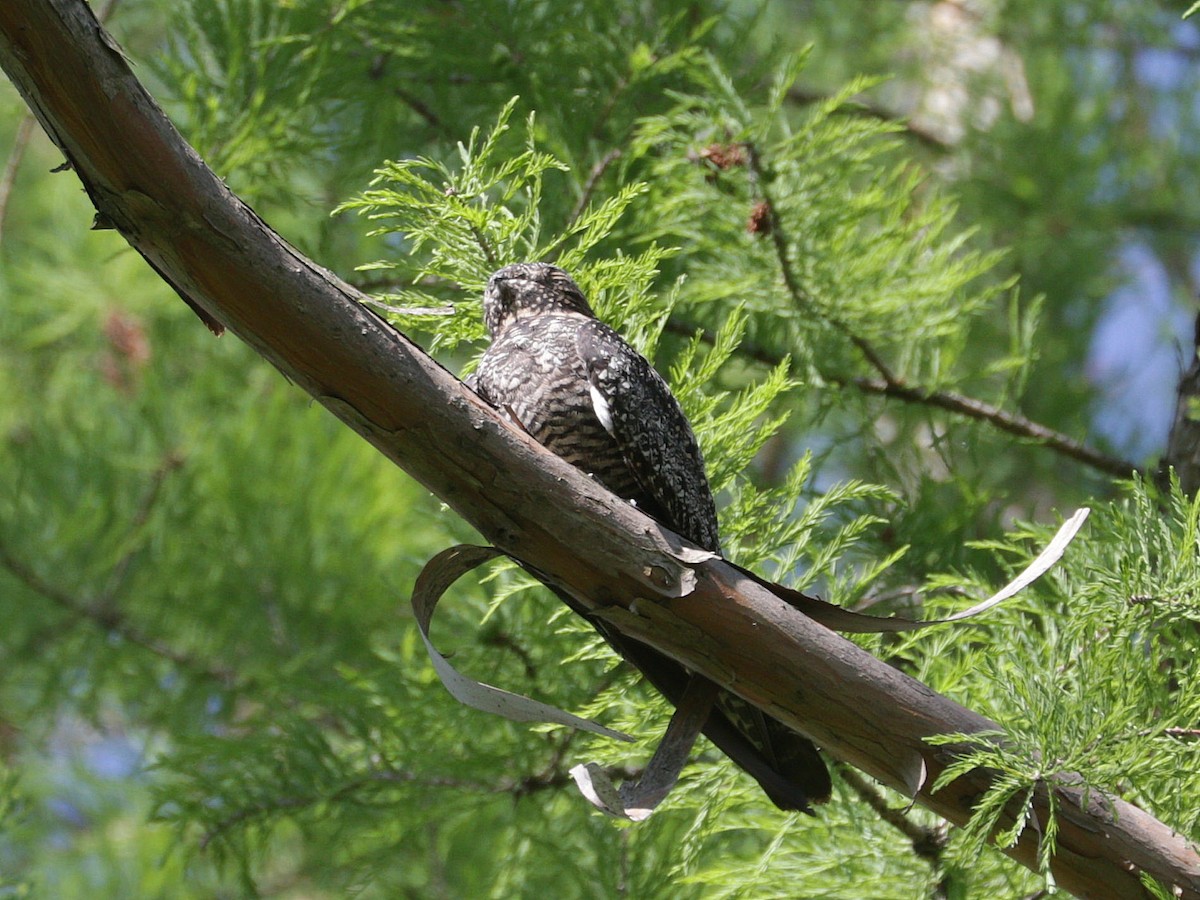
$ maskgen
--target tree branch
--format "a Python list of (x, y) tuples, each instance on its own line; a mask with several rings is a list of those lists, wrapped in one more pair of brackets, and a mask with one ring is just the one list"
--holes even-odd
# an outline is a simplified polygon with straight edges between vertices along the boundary
[(807, 309), (831, 325), (845, 336), (888, 384), (898, 384), (899, 380), (888, 364), (869, 341), (859, 335), (844, 322), (832, 316), (817, 306), (809, 292), (802, 286), (791, 262), (787, 233), (767, 183), (767, 175), (757, 146), (751, 142), (746, 142), (748, 168), (753, 186), (760, 196), (768, 217), (769, 233), (786, 289), (797, 307)]
[[(941, 408), (958, 414), (988, 422), (1003, 431), (1033, 440), (1110, 475), (1125, 478), (1140, 470), (1137, 466), (1092, 450), (1071, 438), (1017, 414), (1006, 412), (990, 404), (952, 392), (928, 390), (909, 384), (894, 372), (874, 346), (843, 322), (818, 308), (795, 274), (788, 251), (788, 239), (776, 206), (767, 186), (766, 172), (757, 147), (751, 143), (746, 143), (747, 159), (752, 183), (762, 200), (769, 220), (769, 231), (784, 284), (797, 307), (808, 309), (838, 330), (857, 348), (867, 362), (878, 374), (879, 378), (862, 378), (830, 379), (857, 387), (861, 391)], [(779, 356), (773, 354), (773, 364), (778, 364)]]
[[(681, 540), (504, 421), (403, 335), (365, 308), (355, 290), (296, 251), (272, 231), (206, 167), (132, 75), (124, 58), (82, 0), (5, 0), (0, 5), (0, 62), (76, 171), (95, 206), (177, 292), (227, 326), (286, 375), (462, 515), (496, 546), (520, 559), (629, 637), (649, 644), (813, 738), (831, 753), (957, 824), (964, 824), (995, 775), (977, 768), (934, 794), (929, 786), (966, 748), (928, 745), (930, 735), (995, 730), (996, 724), (950, 701), (817, 624), (719, 559), (704, 561)], [(1137, 807), (1118, 799), (1055, 786), (1060, 831), (1052, 868), (1058, 885), (1084, 897), (1148, 897), (1139, 877), (1144, 872), (1188, 898), (1200, 898), (1200, 858), (1182, 837)], [(1032, 869), (1037, 867), (1038, 834), (1027, 827), (1005, 852)], [(1033, 802), (1037, 822), (1050, 816), (1045, 790)]]
[(951, 391), (923, 389), (903, 382), (869, 378), (853, 378), (845, 381), (865, 393), (873, 393), (907, 402), (932, 406), (970, 418), (986, 422), (1007, 433), (1033, 441), (1106, 474), (1120, 478), (1129, 478), (1141, 468), (1130, 462), (1101, 453), (1070, 437), (1017, 413), (1007, 411), (986, 402)]
[(1165, 488), (1169, 480), (1168, 473), (1173, 469), (1178, 477), (1182, 491), (1191, 497), (1200, 489), (1200, 315), (1195, 323), (1191, 358), (1177, 385), (1176, 405), (1167, 447), (1161, 462), (1158, 480), (1160, 485)]
[(621, 149), (615, 147), (610, 149), (593, 165), (583, 186), (580, 196), (568, 216), (564, 231), (568, 231), (586, 210), (599, 184), (600, 180), (611, 164), (621, 157), (622, 153)]
[(854, 770), (844, 766), (839, 768), (839, 774), (852, 791), (873, 809), (883, 821), (902, 833), (911, 843), (914, 853), (927, 861), (936, 869), (940, 868), (944, 851), (948, 841), (946, 833), (940, 828), (923, 826), (911, 820), (905, 810), (893, 809), (883, 795)]
[[(853, 377), (823, 374), (830, 383), (853, 387), (863, 393), (878, 395), (912, 404), (935, 407), (967, 418), (983, 422), (1012, 435), (1032, 441), (1105, 474), (1124, 479), (1142, 470), (1129, 461), (1106, 455), (1064, 434), (1015, 412), (1008, 411), (982, 400), (953, 391), (925, 389), (895, 378), (890, 382), (883, 378)], [(683, 337), (691, 338), (697, 335), (706, 343), (715, 342), (715, 333), (691, 322), (673, 317), (667, 321), (666, 330)], [(739, 348), (747, 357), (768, 366), (777, 366), (784, 359), (783, 355), (751, 341), (743, 341)]]
[[(0, 243), (2, 243), (13, 188), (36, 124), (36, 120), (32, 113), (26, 113), (20, 120), (3, 172), (0, 176)], [(119, 0), (109, 0), (97, 14), (98, 21), (105, 23), (115, 10)]]
[(9, 209), (9, 203), (19, 169), (36, 123), (35, 117), (27, 113), (22, 118), (18, 126), (3, 172), (0, 176), (0, 242), (2, 242)]
[(55, 604), (75, 619), (89, 622), (101, 629), (173, 663), (185, 671), (191, 671), (229, 687), (238, 686), (239, 680), (236, 672), (221, 666), (216, 666), (177, 649), (144, 631), (113, 605), (103, 600), (91, 601), (78, 598), (44, 580), (39, 574), (12, 554), (8, 547), (0, 542), (0, 565), (30, 590)]
[[(924, 127), (896, 112), (863, 99), (856, 99), (839, 106), (834, 112), (844, 115), (854, 115), (889, 123), (895, 125), (908, 135), (927, 147), (940, 153), (945, 153), (955, 148), (955, 143), (946, 139), (932, 130)], [(826, 102), (833, 98), (830, 94), (818, 90), (794, 87), (787, 91), (787, 99), (801, 105), (809, 105)]]

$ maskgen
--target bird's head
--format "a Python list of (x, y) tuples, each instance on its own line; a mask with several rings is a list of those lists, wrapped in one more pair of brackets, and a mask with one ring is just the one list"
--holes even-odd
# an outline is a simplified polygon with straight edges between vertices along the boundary
[(556, 312), (573, 312), (589, 317), (595, 316), (579, 287), (563, 269), (544, 263), (514, 263), (498, 270), (490, 278), (484, 293), (483, 308), (484, 321), (490, 335), (495, 337), (512, 322), (523, 317)]

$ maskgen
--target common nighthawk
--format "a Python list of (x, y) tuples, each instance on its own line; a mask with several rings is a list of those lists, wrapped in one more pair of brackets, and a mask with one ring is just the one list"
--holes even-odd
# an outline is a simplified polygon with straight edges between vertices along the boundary
[[(484, 296), (484, 320), (492, 341), (468, 383), (489, 404), (515, 418), (536, 440), (676, 532), (709, 551), (719, 552), (717, 517), (699, 446), (685, 415), (663, 379), (640, 354), (595, 316), (579, 288), (564, 270), (544, 263), (518, 263), (501, 268), (490, 278)], [(831, 791), (828, 772), (811, 742), (732, 694), (722, 692), (702, 732), (758, 782), (779, 808), (809, 810), (809, 803), (826, 801)], [(672, 659), (593, 620), (593, 624), (614, 648), (641, 671), (669, 700), (678, 703), (692, 675)]]

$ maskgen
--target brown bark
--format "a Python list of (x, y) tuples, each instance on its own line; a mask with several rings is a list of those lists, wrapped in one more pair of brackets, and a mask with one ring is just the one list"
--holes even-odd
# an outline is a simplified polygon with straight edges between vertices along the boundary
[[(692, 564), (679, 540), (502, 421), (459, 382), (403, 336), (358, 304), (356, 291), (291, 248), (226, 188), (177, 133), (131, 73), (124, 59), (81, 0), (3, 0), (0, 4), (0, 63), (73, 166), (104, 220), (113, 224), (178, 293), (223, 324), (467, 519), (494, 545), (519, 557), (630, 635), (660, 649), (818, 740), (828, 751), (888, 785), (912, 793), (919, 803), (962, 825), (992, 776), (976, 769), (934, 795), (928, 788), (955, 755), (955, 748), (926, 746), (927, 735), (988, 729), (996, 725), (896, 671), (804, 616), (721, 561)], [(1061, 828), (1053, 870), (1059, 885), (1082, 897), (1146, 897), (1138, 873), (1147, 872), (1185, 897), (1200, 898), (1200, 858), (1184, 839), (1148, 814), (1120, 800), (1058, 788)], [(1038, 837), (1028, 828), (1008, 854), (1033, 868)], [(1037, 817), (1047, 819), (1045, 796), (1037, 800)]]

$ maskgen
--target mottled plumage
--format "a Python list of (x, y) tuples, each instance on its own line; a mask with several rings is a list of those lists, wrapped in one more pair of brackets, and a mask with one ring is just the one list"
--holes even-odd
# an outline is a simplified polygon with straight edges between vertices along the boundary
[[(719, 545), (716, 511), (699, 446), (684, 414), (665, 382), (641, 355), (595, 316), (576, 283), (561, 269), (542, 263), (520, 263), (499, 270), (490, 278), (484, 297), (484, 321), (493, 340), (468, 383), (492, 406), (514, 417), (535, 439), (668, 527), (714, 553)], [(704, 730), (711, 740), (758, 780), (775, 803), (786, 809), (806, 809), (809, 801), (822, 802), (829, 794), (828, 772), (810, 742), (733, 695), (723, 693)], [(602, 635), (672, 701), (678, 701), (691, 676), (682, 665), (597, 623)]]

